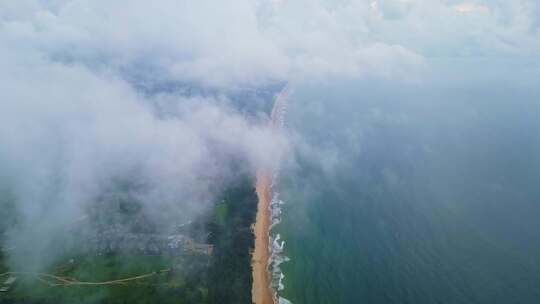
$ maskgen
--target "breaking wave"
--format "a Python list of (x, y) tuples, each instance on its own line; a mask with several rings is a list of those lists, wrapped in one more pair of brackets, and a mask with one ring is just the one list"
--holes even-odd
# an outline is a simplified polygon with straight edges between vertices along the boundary
[(272, 200), (269, 207), (271, 212), (271, 222), (269, 239), (271, 252), (269, 263), (269, 269), (271, 276), (271, 286), (273, 290), (275, 299), (277, 299), (279, 304), (292, 303), (286, 299), (279, 297), (278, 292), (282, 291), (285, 287), (283, 283), (285, 276), (281, 268), (281, 264), (291, 260), (283, 254), (285, 243), (285, 241), (281, 239), (281, 235), (278, 233), (273, 233), (272, 228), (281, 222), (282, 206), (284, 203), (279, 197), (279, 193), (274, 192)]
[[(288, 300), (279, 296), (279, 292), (285, 289), (283, 282), (285, 276), (280, 267), (281, 264), (291, 260), (283, 254), (285, 243), (281, 238), (280, 233), (273, 233), (273, 228), (281, 222), (282, 206), (286, 203), (279, 198), (279, 193), (275, 189), (279, 176), (279, 166), (274, 170), (271, 182), (272, 199), (268, 208), (269, 208), (271, 219), (271, 224), (269, 228), (269, 247), (271, 251), (270, 257), (268, 263), (268, 268), (271, 275), (271, 286), (273, 293), (274, 302), (278, 304), (293, 304)], [(285, 117), (287, 106), (286, 100), (290, 90), (289, 84), (278, 95), (272, 114), (272, 118), (275, 128), (283, 129), (285, 125)]]

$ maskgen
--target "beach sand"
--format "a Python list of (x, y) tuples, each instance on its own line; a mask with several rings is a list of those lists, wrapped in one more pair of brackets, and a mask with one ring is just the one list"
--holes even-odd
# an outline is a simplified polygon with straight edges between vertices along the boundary
[(272, 177), (271, 173), (262, 170), (257, 174), (256, 189), (258, 200), (258, 204), (257, 208), (256, 221), (254, 225), (255, 243), (255, 249), (252, 258), (253, 279), (252, 294), (252, 301), (256, 304), (270, 304), (274, 303), (273, 298), (273, 294), (270, 285), (270, 274), (267, 267), (270, 256), (269, 243), (269, 239), (270, 215), (269, 206), (271, 199), (271, 191), (270, 187)]
[[(253, 286), (252, 287), (252, 302), (256, 304), (274, 304), (274, 293), (270, 286), (271, 278), (268, 268), (268, 264), (271, 252), (269, 246), (269, 231), (271, 223), (270, 205), (272, 197), (272, 188), (273, 168), (260, 168), (257, 173), (256, 180), (256, 191), (258, 198), (258, 202), (256, 220), (253, 229), (255, 236), (255, 248), (252, 257)], [(288, 87), (285, 87), (278, 95), (274, 104), (271, 115), (271, 127), (276, 130), (282, 128), (284, 108), (284, 100), (288, 93)]]

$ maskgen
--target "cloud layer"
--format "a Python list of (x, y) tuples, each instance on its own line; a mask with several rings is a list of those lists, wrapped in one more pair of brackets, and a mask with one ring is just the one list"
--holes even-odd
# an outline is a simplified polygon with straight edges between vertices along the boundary
[[(482, 60), (486, 58), (505, 58), (513, 62), (536, 62), (540, 53), (540, 9), (536, 1), (430, 1), (426, 0), (362, 1), (318, 1), (238, 0), (225, 2), (164, 0), (151, 2), (139, 0), (127, 2), (67, 0), (43, 1), (22, 0), (0, 4), (0, 165), (0, 179), (4, 205), (14, 204), (16, 223), (7, 238), (7, 244), (17, 250), (34, 252), (35, 268), (47, 263), (45, 251), (54, 252), (50, 235), (62, 234), (78, 218), (84, 217), (88, 206), (115, 180), (130, 177), (145, 185), (145, 191), (138, 194), (155, 221), (175, 216), (188, 218), (200, 212), (212, 202), (211, 183), (234, 175), (227, 165), (236, 158), (247, 163), (247, 170), (274, 162), (284, 144), (282, 138), (234, 108), (234, 103), (250, 104), (238, 97), (247, 90), (259, 91), (277, 83), (321, 81), (338, 78), (376, 78), (420, 82), (436, 76), (434, 65), (452, 65), (453, 60)], [(537, 62), (527, 71), (532, 78), (540, 73)], [(22, 267), (25, 261), (14, 259), (14, 266)], [(489, 71), (490, 62), (481, 66)]]
[(129, 5), (107, 1), (25, 1), (5, 5), (0, 16), (2, 22), (0, 37), (10, 46), (22, 50), (39, 52), (53, 61), (83, 64), (92, 69), (114, 69), (122, 73), (143, 78), (147, 81), (172, 80), (222, 87), (257, 85), (273, 80), (300, 79), (341, 75), (380, 74), (390, 77), (405, 77), (417, 72), (426, 57), (510, 56), (538, 56), (540, 48), (538, 4), (533, 0), (505, 1), (429, 1), (425, 0), (359, 1), (257, 1), (237, 0), (226, 3), (207, 1), (190, 2), (165, 0), (150, 4), (146, 1), (130, 1)]

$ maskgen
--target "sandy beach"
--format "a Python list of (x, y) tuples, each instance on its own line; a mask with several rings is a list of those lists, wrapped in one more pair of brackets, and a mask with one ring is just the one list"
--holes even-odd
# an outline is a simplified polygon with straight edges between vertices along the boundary
[(255, 249), (253, 253), (252, 262), (253, 275), (252, 298), (253, 303), (258, 304), (273, 304), (273, 294), (270, 285), (270, 275), (267, 268), (269, 257), (270, 259), (269, 240), (270, 214), (269, 207), (271, 196), (270, 188), (272, 175), (269, 171), (262, 170), (257, 173), (256, 190), (258, 198), (258, 202), (256, 218), (256, 222), (254, 226), (255, 242)]
[[(258, 198), (256, 221), (253, 228), (255, 236), (255, 247), (252, 258), (253, 283), (252, 290), (252, 302), (256, 304), (270, 304), (274, 303), (273, 292), (270, 285), (271, 279), (268, 269), (268, 264), (271, 252), (269, 246), (269, 231), (271, 223), (270, 205), (272, 197), (271, 188), (274, 168), (260, 168), (257, 173), (256, 180), (256, 191)], [(282, 128), (284, 107), (284, 99), (288, 93), (288, 87), (286, 87), (278, 95), (274, 104), (271, 115), (271, 126), (276, 130)]]

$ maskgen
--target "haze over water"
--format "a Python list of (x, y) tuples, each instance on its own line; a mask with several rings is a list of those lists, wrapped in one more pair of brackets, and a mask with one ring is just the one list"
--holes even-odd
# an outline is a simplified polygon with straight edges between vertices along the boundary
[[(240, 175), (255, 176), (258, 168), (271, 168), (284, 155), (274, 188), (285, 204), (271, 203), (272, 224), (283, 221), (270, 232), (278, 261), (282, 250), (291, 259), (273, 273), (280, 295), (296, 304), (331, 303), (422, 303), (539, 304), (540, 268), (539, 186), (540, 170), (540, 0), (246, 0), (224, 1), (202, 0), (119, 1), (101, 0), (21, 0), (0, 2), (0, 250), (0, 269), (41, 273), (65, 257), (64, 247), (85, 248), (88, 237), (76, 236), (72, 227), (91, 235), (101, 232), (101, 218), (91, 219), (95, 209), (109, 216), (107, 199), (119, 188), (140, 204), (140, 218), (122, 222), (125, 231), (145, 226), (153, 233), (168, 234), (216, 213), (225, 218), (221, 192), (235, 187)], [(227, 268), (244, 273), (249, 270), (249, 242), (226, 244), (243, 254), (223, 255), (244, 264), (215, 263), (225, 274), (217, 281), (236, 286), (229, 289), (213, 283), (235, 304), (237, 295), (248, 302), (249, 276), (239, 276)], [(268, 125), (272, 97), (285, 84), (291, 85), (283, 134)], [(238, 232), (224, 235), (249, 240), (249, 208), (238, 208), (243, 223)], [(204, 298), (203, 285), (192, 285), (197, 304)], [(266, 279), (264, 256), (260, 261), (262, 277)], [(229, 228), (238, 228), (239, 221), (231, 220)], [(219, 304), (227, 304), (223, 296), (215, 296)], [(262, 252), (267, 254), (264, 228)]]
[[(410, 84), (371, 78), (350, 82), (341, 80), (332, 83), (299, 86), (291, 98), (286, 121), (291, 137), (300, 137), (304, 140), (281, 174), (280, 193), (285, 202), (282, 223), (275, 229), (285, 241), (285, 254), (292, 260), (282, 265), (285, 289), (279, 294), (295, 303), (536, 303), (540, 297), (540, 205), (540, 137), (538, 132), (540, 125), (539, 89), (529, 82), (514, 82), (500, 72), (488, 80), (467, 74), (467, 70), (485, 68), (484, 62), (457, 63), (457, 67), (440, 67), (424, 82)], [(527, 76), (527, 68), (520, 71), (513, 65), (508, 67), (516, 75)], [(493, 68), (504, 70), (502, 65)]]

